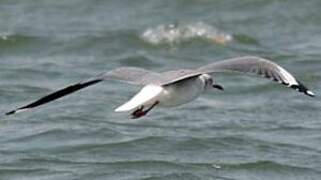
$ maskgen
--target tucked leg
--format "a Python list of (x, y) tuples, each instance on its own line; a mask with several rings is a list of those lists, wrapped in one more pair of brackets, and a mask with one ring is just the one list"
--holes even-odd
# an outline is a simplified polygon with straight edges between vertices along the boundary
[(139, 118), (145, 115), (159, 103), (157, 100), (153, 105), (148, 108), (149, 109), (144, 110), (144, 106), (141, 106), (139, 109), (135, 110), (131, 115), (133, 116), (130, 118), (135, 119)]
[(143, 110), (144, 106), (142, 106), (136, 110), (131, 114), (133, 116), (130, 118), (134, 119), (138, 118), (144, 115), (144, 114)]

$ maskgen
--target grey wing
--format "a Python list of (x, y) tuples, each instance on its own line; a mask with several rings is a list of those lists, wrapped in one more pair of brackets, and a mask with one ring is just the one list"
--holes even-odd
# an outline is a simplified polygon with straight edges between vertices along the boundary
[(24, 106), (18, 108), (14, 110), (7, 112), (6, 115), (9, 115), (28, 110), (55, 100), (63, 97), (72, 93), (80, 90), (87, 87), (95, 84), (104, 80), (111, 79), (113, 79), (123, 81), (132, 84), (138, 84), (142, 85), (151, 83), (157, 81), (157, 79), (152, 79), (158, 77), (158, 74), (141, 68), (127, 67), (121, 67), (123, 68), (118, 68), (113, 70), (106, 73), (101, 74), (97, 76), (84, 81), (79, 82), (53, 92), (43, 97)]
[(160, 82), (161, 75), (158, 73), (147, 70), (142, 68), (132, 67), (121, 67), (100, 75), (99, 76), (100, 78), (105, 80), (108, 79), (113, 79), (125, 82), (131, 84), (141, 85), (154, 84), (159, 84)]
[(184, 80), (198, 76), (202, 74), (202, 72), (197, 71), (189, 69), (180, 69), (178, 70), (168, 71), (161, 73), (160, 84), (164, 86), (171, 84), (176, 83), (180, 81)]
[(275, 63), (266, 59), (261, 58), (259, 57), (248, 56), (244, 57), (240, 57), (216, 62), (200, 67), (197, 71), (204, 73), (228, 72), (236, 72), (253, 74), (260, 75), (264, 77), (278, 82), (305, 94), (309, 96), (314, 96), (314, 94), (309, 90), (292, 75), (286, 70), (282, 67)]

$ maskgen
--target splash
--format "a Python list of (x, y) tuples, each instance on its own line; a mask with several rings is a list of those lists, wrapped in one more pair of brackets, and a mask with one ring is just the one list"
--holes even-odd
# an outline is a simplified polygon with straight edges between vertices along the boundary
[(8, 40), (8, 36), (6, 35), (2, 35), (0, 36), (2, 40)]
[(196, 22), (198, 23), (180, 24), (162, 24), (158, 26), (153, 28), (149, 28), (142, 33), (141, 38), (145, 41), (154, 45), (164, 44), (168, 44), (172, 45), (198, 38), (207, 40), (215, 43), (224, 45), (232, 40), (232, 35), (219, 31), (218, 29), (202, 22)]
[(9, 38), (13, 35), (10, 33), (4, 32), (0, 32), (0, 40), (5, 41), (9, 40)]

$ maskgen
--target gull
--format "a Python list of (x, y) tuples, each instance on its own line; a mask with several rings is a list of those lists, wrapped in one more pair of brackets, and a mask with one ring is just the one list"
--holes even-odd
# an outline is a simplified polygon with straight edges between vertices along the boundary
[(103, 81), (112, 79), (122, 81), (131, 84), (143, 86), (141, 90), (128, 101), (115, 109), (115, 112), (130, 112), (132, 118), (139, 118), (145, 115), (156, 106), (165, 107), (172, 107), (181, 105), (189, 102), (197, 98), (204, 92), (214, 88), (219, 90), (223, 90), (223, 86), (215, 82), (213, 78), (214, 74), (228, 72), (236, 72), (246, 74), (252, 74), (261, 76), (272, 80), (312, 97), (314, 97), (314, 93), (308, 89), (284, 68), (277, 64), (269, 60), (260, 57), (250, 56), (246, 56), (217, 61), (195, 69), (181, 69), (163, 72), (159, 73), (136, 67), (121, 67), (98, 75), (94, 77), (69, 86), (51, 93), (31, 103), (6, 113), (6, 115), (10, 115), (31, 109), (62, 97), (87, 87)]

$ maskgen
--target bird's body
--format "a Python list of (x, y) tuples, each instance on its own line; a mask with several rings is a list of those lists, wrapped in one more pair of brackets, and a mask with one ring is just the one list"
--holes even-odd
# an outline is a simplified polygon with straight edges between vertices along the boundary
[(163, 107), (172, 107), (181, 105), (189, 102), (195, 99), (201, 95), (213, 82), (211, 77), (207, 74), (203, 74), (201, 75), (187, 79), (186, 80), (164, 86), (160, 85), (149, 84), (145, 86), (133, 97), (127, 102), (114, 110), (117, 112), (132, 111), (134, 112), (142, 107), (147, 109), (154, 105), (157, 101), (157, 105)]
[(235, 72), (260, 75), (303, 93), (309, 96), (314, 96), (313, 92), (309, 90), (292, 75), (282, 67), (271, 61), (259, 57), (247, 56), (237, 58), (229, 59), (212, 63), (195, 69), (182, 69), (157, 73), (140, 68), (130, 67), (125, 67), (119, 68), (78, 83), (72, 85), (54, 92), (35, 101), (27, 105), (6, 113), (8, 115), (27, 110), (57, 99), (74, 92), (102, 81), (110, 79), (114, 79), (126, 82), (131, 84), (142, 85), (143, 87), (140, 92), (139, 92), (127, 102), (115, 109), (116, 112), (121, 112), (130, 111), (133, 118), (138, 118), (145, 115), (156, 106), (169, 107), (178, 106), (189, 102), (197, 98), (206, 90), (212, 88), (223, 90), (222, 86), (215, 83), (212, 76), (214, 73), (231, 72)]
[(159, 102), (160, 106), (168, 107), (172, 107), (181, 105), (189, 102), (197, 98), (198, 97), (205, 91), (206, 87), (206, 81), (203, 77), (203, 75), (200, 75), (183, 81), (168, 85), (164, 86), (163, 87), (164, 91), (163, 89), (161, 96), (159, 98)]

